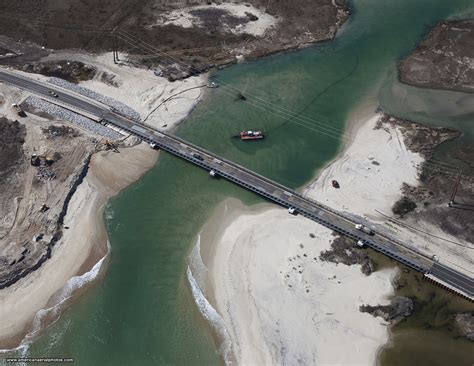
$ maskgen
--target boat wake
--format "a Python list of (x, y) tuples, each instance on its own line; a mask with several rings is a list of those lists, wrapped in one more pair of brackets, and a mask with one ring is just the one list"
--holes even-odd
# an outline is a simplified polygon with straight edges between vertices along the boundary
[(211, 325), (215, 331), (220, 341), (219, 350), (220, 355), (222, 356), (226, 365), (232, 365), (232, 345), (224, 322), (222, 318), (213, 306), (209, 302), (204, 295), (205, 291), (205, 281), (208, 271), (202, 260), (200, 253), (200, 233), (199, 235), (196, 244), (191, 253), (190, 260), (187, 270), (187, 278), (191, 288), (194, 300), (202, 315)]

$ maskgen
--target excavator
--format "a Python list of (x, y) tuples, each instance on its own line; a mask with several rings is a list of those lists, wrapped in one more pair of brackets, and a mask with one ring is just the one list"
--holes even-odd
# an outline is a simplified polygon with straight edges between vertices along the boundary
[(111, 141), (107, 139), (102, 139), (101, 142), (106, 148), (106, 150), (111, 150), (115, 152), (119, 152), (117, 146)]

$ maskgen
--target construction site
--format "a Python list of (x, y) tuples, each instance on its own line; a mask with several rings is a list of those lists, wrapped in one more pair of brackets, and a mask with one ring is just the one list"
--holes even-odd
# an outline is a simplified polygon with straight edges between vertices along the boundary
[(86, 175), (91, 156), (94, 152), (102, 150), (118, 151), (115, 143), (107, 139), (101, 139), (84, 129), (80, 129), (30, 107), (23, 107), (15, 102), (24, 98), (20, 92), (1, 84), (1, 112), (3, 116), (0, 120), (1, 153), (0, 158), (0, 193), (1, 210), (0, 237), (2, 244), (0, 282), (1, 289), (8, 286), (37, 268), (51, 256), (52, 248), (69, 228), (64, 225), (64, 218), (70, 201), (77, 187)]

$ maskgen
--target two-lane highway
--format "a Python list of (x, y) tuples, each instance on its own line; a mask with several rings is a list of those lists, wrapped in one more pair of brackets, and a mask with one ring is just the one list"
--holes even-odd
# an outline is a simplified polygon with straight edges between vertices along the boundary
[[(69, 106), (71, 110), (79, 112), (84, 111), (97, 117), (96, 118), (134, 135), (149, 143), (154, 144), (161, 149), (214, 173), (219, 176), (237, 184), (283, 206), (293, 208), (300, 214), (341, 234), (357, 240), (362, 240), (365, 244), (386, 255), (418, 271), (430, 276), (429, 278), (435, 281), (439, 278), (443, 283), (448, 283), (451, 290), (472, 301), (474, 300), (473, 279), (469, 276), (454, 269), (435, 262), (429, 257), (407, 245), (395, 241), (379, 233), (369, 235), (355, 228), (356, 223), (341, 213), (319, 203), (304, 197), (299, 193), (241, 166), (175, 136), (158, 131), (148, 126), (132, 120), (116, 113), (106, 106), (85, 97), (63, 89), (9, 72), (0, 71), (0, 80), (47, 98), (51, 102)], [(58, 94), (57, 98), (51, 95), (51, 91)]]

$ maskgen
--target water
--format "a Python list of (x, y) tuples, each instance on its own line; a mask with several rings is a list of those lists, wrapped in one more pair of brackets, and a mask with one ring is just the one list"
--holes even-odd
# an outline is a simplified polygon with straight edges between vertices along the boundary
[[(274, 56), (255, 62), (235, 66), (215, 73), (221, 84), (227, 83), (242, 90), (248, 101), (240, 101), (236, 90), (223, 87), (209, 91), (211, 95), (179, 130), (178, 135), (293, 188), (300, 187), (310, 180), (318, 169), (335, 156), (343, 140), (342, 131), (351, 112), (368, 98), (379, 98), (385, 109), (400, 113), (404, 111), (395, 93), (387, 85), (394, 84), (394, 72), (397, 60), (408, 54), (431, 25), (454, 14), (471, 12), (472, 0), (437, 1), (429, 0), (356, 0), (354, 4), (354, 14), (341, 36), (333, 41), (294, 53)], [(218, 203), (230, 195), (249, 205), (261, 202), (260, 198), (223, 180), (209, 180), (207, 173), (163, 152), (157, 165), (136, 184), (127, 189), (111, 202), (107, 222), (112, 251), (105, 278), (78, 300), (61, 318), (30, 346), (29, 353), (37, 357), (46, 356), (74, 357), (77, 365), (215, 365), (221, 362), (209, 326), (197, 310), (186, 274), (188, 255), (200, 229)], [(264, 129), (269, 137), (260, 143), (244, 143), (230, 137), (243, 129)], [(465, 123), (473, 117), (468, 112), (462, 116), (448, 115), (439, 120), (427, 111), (426, 116), (434, 123), (449, 123), (472, 133), (472, 126)], [(413, 93), (430, 109), (437, 103), (426, 102), (425, 92), (414, 89)], [(383, 354), (385, 364), (390, 364), (396, 356)], [(419, 117), (416, 110), (407, 110), (405, 117)], [(407, 349), (405, 344), (394, 342), (397, 352)], [(261, 98), (274, 104), (271, 109), (263, 106), (261, 100), (254, 98)], [(436, 347), (445, 347), (441, 341)]]

